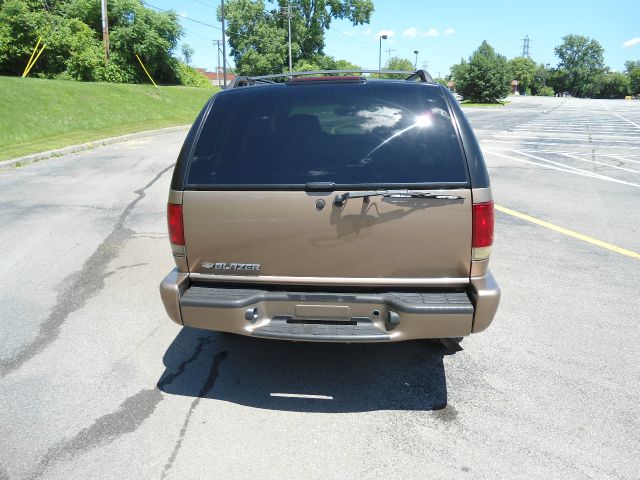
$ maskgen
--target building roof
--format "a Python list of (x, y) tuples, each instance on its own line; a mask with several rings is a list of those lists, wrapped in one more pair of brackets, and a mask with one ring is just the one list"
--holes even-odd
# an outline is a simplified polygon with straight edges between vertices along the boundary
[[(218, 82), (218, 80), (223, 81), (223, 72), (221, 68), (219, 72), (210, 72), (205, 69), (196, 67), (196, 70), (204, 75), (212, 82)], [(228, 70), (227, 73), (227, 82), (232, 81), (236, 76)]]

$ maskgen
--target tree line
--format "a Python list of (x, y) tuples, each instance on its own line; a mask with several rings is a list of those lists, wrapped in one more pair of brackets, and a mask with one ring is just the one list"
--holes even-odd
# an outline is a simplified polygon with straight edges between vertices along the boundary
[(174, 12), (158, 12), (144, 6), (140, 0), (109, 0), (108, 9), (110, 40), (110, 55), (107, 62), (102, 41), (101, 10), (100, 0), (0, 0), (0, 75), (21, 75), (39, 39), (46, 46), (30, 74), (37, 77), (125, 83), (147, 83), (148, 79), (137, 60), (136, 53), (143, 61), (145, 66), (157, 83), (199, 86), (210, 86), (210, 81), (173, 55), (183, 31)]
[(596, 40), (580, 35), (566, 35), (554, 51), (559, 60), (556, 67), (536, 63), (533, 59), (526, 57), (517, 57), (510, 60), (499, 54), (485, 41), (467, 60), (463, 59), (451, 68), (451, 73), (447, 79), (454, 84), (456, 89), (464, 98), (474, 102), (492, 102), (499, 101), (508, 95), (511, 89), (511, 81), (518, 80), (517, 89), (520, 94), (552, 96), (556, 94), (595, 98), (623, 98), (627, 95), (640, 95), (640, 61), (626, 61), (624, 72), (614, 72), (604, 65), (604, 49)]
[[(175, 12), (159, 12), (146, 7), (142, 0), (109, 0), (110, 58), (105, 62), (102, 40), (100, 1), (95, 0), (0, 0), (0, 75), (20, 75), (40, 37), (46, 46), (45, 52), (34, 67), (32, 75), (53, 78), (130, 83), (148, 82), (137, 61), (136, 54), (140, 56), (154, 79), (159, 83), (209, 86), (208, 80), (188, 66), (194, 50), (182, 45), (183, 63), (174, 54), (183, 31)], [(227, 39), (238, 75), (255, 75), (287, 72), (289, 65), (289, 22), (291, 26), (291, 52), (293, 71), (360, 69), (347, 60), (336, 59), (324, 53), (325, 33), (335, 19), (347, 20), (354, 25), (368, 24), (375, 7), (372, 0), (226, 0)], [(512, 80), (518, 80), (518, 93), (537, 95), (569, 94), (579, 97), (615, 98), (640, 94), (640, 61), (627, 61), (624, 72), (614, 72), (604, 65), (604, 49), (596, 40), (580, 35), (566, 35), (555, 49), (559, 61), (556, 67), (537, 63), (531, 58), (519, 57), (508, 60), (493, 49), (485, 40), (468, 59), (462, 59), (441, 82), (446, 84), (453, 83), (457, 92), (470, 101), (479, 102), (499, 101), (509, 94)], [(395, 70), (413, 70), (413, 62), (395, 56), (386, 63), (385, 68)]]

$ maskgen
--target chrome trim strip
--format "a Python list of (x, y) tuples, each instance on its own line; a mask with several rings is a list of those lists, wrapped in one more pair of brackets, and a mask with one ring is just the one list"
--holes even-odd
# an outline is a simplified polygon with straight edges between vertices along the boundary
[(441, 286), (468, 285), (471, 280), (467, 277), (433, 278), (367, 278), (345, 277), (303, 277), (281, 276), (243, 276), (190, 273), (190, 278), (193, 280), (216, 282), (270, 284), (309, 285), (361, 286), (378, 286), (382, 287), (395, 286)]

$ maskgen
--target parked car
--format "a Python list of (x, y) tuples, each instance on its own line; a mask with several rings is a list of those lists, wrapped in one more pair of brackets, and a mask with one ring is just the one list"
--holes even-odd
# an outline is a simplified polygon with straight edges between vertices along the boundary
[(432, 82), (428, 74), (418, 71), (406, 80), (372, 80), (359, 76), (294, 76), (278, 84), (279, 77), (238, 77), (233, 87), (216, 94), (200, 113), (187, 136), (175, 166), (169, 194), (168, 217), (170, 242), (176, 266), (161, 283), (160, 292), (169, 318), (181, 325), (274, 339), (345, 342), (384, 342), (414, 339), (463, 337), (486, 329), (494, 318), (501, 293), (488, 267), (493, 239), (494, 210), (488, 174), (477, 140), (457, 101), (447, 88)]

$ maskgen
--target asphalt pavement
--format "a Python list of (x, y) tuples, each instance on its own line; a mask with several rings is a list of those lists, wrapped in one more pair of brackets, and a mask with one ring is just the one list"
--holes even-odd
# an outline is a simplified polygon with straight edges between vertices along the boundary
[(521, 97), (502, 108), (470, 108), (466, 110), (484, 149), (498, 211), (491, 267), (504, 293), (494, 324), (485, 332), (464, 339), (464, 351), (453, 354), (430, 342), (365, 345), (306, 344), (259, 340), (179, 327), (167, 319), (158, 294), (158, 283), (173, 266), (165, 226), (165, 206), (171, 171), (185, 132), (166, 132), (0, 172), (0, 274), (4, 280), (0, 300), (0, 479), (339, 478), (470, 478), (638, 479), (640, 468), (640, 295), (640, 102)]

